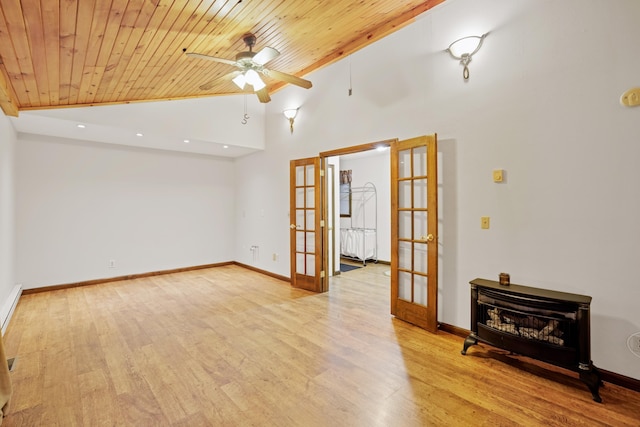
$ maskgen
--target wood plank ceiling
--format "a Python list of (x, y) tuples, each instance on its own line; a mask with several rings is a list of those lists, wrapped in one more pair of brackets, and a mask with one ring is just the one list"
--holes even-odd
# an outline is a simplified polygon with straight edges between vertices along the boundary
[[(415, 17), (445, 0), (84, 0), (0, 0), (0, 106), (7, 115), (16, 116), (24, 110), (176, 99), (241, 93), (232, 82), (224, 81), (205, 91), (198, 88), (204, 83), (235, 69), (229, 65), (185, 56), (182, 49), (234, 60), (237, 52), (247, 50), (241, 38), (247, 33), (256, 34), (257, 41), (254, 52), (269, 45), (282, 53), (268, 64), (268, 68), (302, 77), (359, 49), (410, 23)], [(281, 88), (285, 83), (265, 78), (270, 93)]]

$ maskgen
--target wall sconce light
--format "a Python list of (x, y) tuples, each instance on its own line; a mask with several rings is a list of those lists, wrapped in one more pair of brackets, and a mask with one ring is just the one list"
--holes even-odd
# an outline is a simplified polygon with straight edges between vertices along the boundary
[(461, 65), (463, 65), (463, 77), (466, 81), (469, 77), (469, 72), (468, 65), (471, 61), (473, 55), (478, 52), (482, 45), (484, 39), (488, 34), (487, 32), (481, 36), (471, 36), (463, 37), (451, 43), (446, 50), (453, 58), (459, 60)]
[(296, 108), (294, 109), (287, 109), (283, 111), (284, 116), (289, 120), (290, 128), (291, 133), (293, 133), (294, 125), (294, 120), (297, 115), (298, 109), (300, 108)]
[(628, 90), (621, 96), (620, 101), (622, 105), (627, 107), (640, 106), (640, 87), (636, 87)]

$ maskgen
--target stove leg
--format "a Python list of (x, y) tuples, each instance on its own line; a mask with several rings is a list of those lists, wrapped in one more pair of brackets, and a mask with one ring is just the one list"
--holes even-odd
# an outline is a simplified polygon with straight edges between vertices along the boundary
[(462, 355), (466, 355), (467, 350), (470, 346), (475, 345), (477, 344), (478, 340), (471, 335), (470, 335), (465, 339), (463, 349), (461, 352)]
[(580, 378), (588, 387), (592, 394), (594, 402), (595, 401), (601, 404), (602, 400), (599, 394), (599, 389), (603, 384), (598, 370), (595, 366), (591, 366), (590, 370), (581, 370), (579, 374)]

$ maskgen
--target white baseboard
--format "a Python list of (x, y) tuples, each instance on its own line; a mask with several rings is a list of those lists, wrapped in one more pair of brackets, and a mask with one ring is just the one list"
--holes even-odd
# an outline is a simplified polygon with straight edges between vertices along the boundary
[(0, 313), (0, 317), (2, 336), (4, 334), (17, 304), (22, 293), (22, 285), (18, 283), (12, 290), (7, 299), (2, 306)]

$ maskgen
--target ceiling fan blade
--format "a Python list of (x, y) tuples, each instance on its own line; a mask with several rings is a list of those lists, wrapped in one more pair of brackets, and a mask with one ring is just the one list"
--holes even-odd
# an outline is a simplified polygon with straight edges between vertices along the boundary
[(273, 48), (269, 47), (264, 47), (252, 58), (253, 62), (254, 62), (260, 65), (264, 65), (265, 64), (279, 55), (280, 53), (279, 51)]
[(237, 70), (239, 71), (235, 71), (231, 72), (219, 77), (217, 77), (205, 83), (198, 87), (202, 90), (209, 90), (214, 87), (217, 83), (224, 81), (229, 81), (236, 77), (238, 75), (242, 73), (242, 71)]
[(229, 60), (212, 56), (201, 54), (190, 52), (185, 52), (186, 56), (194, 58), (204, 59), (208, 60), (222, 63), (234, 66), (238, 66), (236, 62), (236, 61)]
[(271, 99), (269, 95), (266, 87), (255, 92), (258, 97), (259, 101), (262, 103), (268, 103)]
[(300, 78), (296, 76), (277, 71), (273, 70), (263, 69), (263, 73), (268, 76), (272, 77), (276, 79), (302, 87), (308, 89), (312, 87), (312, 83), (310, 81)]

